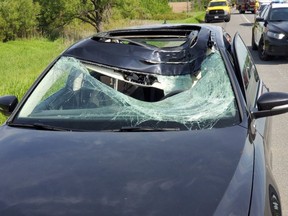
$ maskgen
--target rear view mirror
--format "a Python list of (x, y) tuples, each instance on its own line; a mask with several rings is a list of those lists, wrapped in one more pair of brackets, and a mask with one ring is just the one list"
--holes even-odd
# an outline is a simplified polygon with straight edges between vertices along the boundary
[(8, 96), (4, 96), (0, 97), (0, 112), (5, 115), (7, 116), (11, 115), (11, 114), (14, 110), (16, 107), (18, 103), (18, 101), (17, 97), (10, 95), (6, 95)]
[(258, 110), (253, 111), (252, 114), (253, 117), (256, 118), (266, 117), (281, 114), (288, 112), (288, 93), (280, 92), (267, 92), (260, 96), (258, 100), (257, 99), (257, 104)]
[(264, 18), (262, 17), (257, 16), (255, 20), (258, 22), (264, 22)]

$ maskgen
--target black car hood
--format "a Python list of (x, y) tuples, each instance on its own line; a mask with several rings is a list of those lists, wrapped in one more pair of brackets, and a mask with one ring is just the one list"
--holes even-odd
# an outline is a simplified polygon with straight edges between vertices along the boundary
[(288, 21), (281, 21), (277, 22), (275, 21), (273, 22), (269, 22), (269, 30), (271, 31), (275, 31), (288, 34)]
[[(58, 132), (11, 128), (5, 126), (0, 129), (0, 215), (30, 216), (37, 215), (57, 215), (142, 216), (212, 215), (221, 201), (235, 173), (241, 157), (246, 156), (243, 150), (247, 134), (245, 129), (239, 126), (222, 129), (202, 130), (198, 131), (127, 133), (95, 132)], [(252, 159), (243, 164), (240, 169), (246, 170), (245, 164), (250, 167)], [(239, 175), (236, 180), (240, 182), (243, 177)], [(248, 196), (244, 201), (249, 203)], [(251, 188), (251, 184), (244, 184)]]

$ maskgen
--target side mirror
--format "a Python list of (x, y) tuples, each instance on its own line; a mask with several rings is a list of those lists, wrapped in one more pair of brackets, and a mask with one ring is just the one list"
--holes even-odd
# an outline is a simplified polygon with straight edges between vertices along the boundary
[(252, 116), (256, 119), (258, 118), (271, 116), (281, 114), (288, 112), (288, 93), (280, 92), (267, 92), (262, 95), (258, 98), (257, 103), (258, 110), (255, 110), (251, 112)]
[(262, 17), (257, 16), (255, 20), (258, 22), (264, 22), (264, 18)]
[(16, 96), (8, 95), (6, 96), (4, 96), (0, 97), (0, 112), (5, 115), (7, 116), (11, 115), (11, 114), (14, 110), (16, 107), (18, 103), (18, 100)]

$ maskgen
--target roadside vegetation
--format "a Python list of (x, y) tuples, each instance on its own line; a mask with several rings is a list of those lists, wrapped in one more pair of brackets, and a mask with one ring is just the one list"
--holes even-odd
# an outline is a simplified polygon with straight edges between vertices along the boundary
[(190, 16), (190, 12), (204, 11), (204, 7), (209, 0), (187, 1), (182, 0), (184, 7), (181, 13), (174, 13), (170, 5), (177, 1), (159, 0), (155, 1), (151, 0), (55, 0), (51, 1), (43, 0), (0, 0), (0, 41), (5, 42), (21, 38), (45, 37), (51, 40), (56, 40), (60, 37), (73, 36), (73, 30), (77, 37), (82, 37), (82, 32), (86, 33), (87, 29), (93, 32), (97, 32), (113, 28), (124, 25), (126, 26), (131, 24), (130, 21), (137, 21), (146, 22), (154, 20), (158, 21), (175, 20), (183, 20)]
[[(23, 97), (24, 94), (35, 80), (49, 63), (63, 51), (66, 46), (63, 42), (59, 40), (52, 42), (45, 39), (31, 39), (29, 40), (24, 40), (10, 41), (6, 43), (0, 43), (0, 57), (1, 55), (0, 64), (0, 95), (16, 95), (19, 100)], [(0, 124), (5, 121), (6, 117), (0, 114)]]
[[(202, 22), (204, 15), (204, 11), (173, 13), (166, 0), (159, 0), (155, 1), (147, 0), (136, 0), (59, 0), (55, 1), (39, 0), (0, 0), (0, 95), (16, 95), (20, 101), (31, 85), (48, 64), (66, 48), (77, 40), (92, 34), (102, 31), (130, 26), (149, 24), (176, 23), (197, 23)], [(4, 122), (6, 117), (0, 114), (0, 124)], [(94, 3), (99, 6), (99, 10), (95, 10)], [(96, 13), (102, 12), (96, 16)]]

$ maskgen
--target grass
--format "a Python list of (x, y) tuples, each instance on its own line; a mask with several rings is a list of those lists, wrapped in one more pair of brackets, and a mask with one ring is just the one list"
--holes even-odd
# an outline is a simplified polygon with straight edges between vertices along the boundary
[(192, 23), (190, 24), (195, 23), (200, 23), (204, 22), (205, 12), (206, 11), (198, 11), (200, 12), (196, 12), (189, 14), (188, 13), (188, 18), (184, 19), (176, 20), (178, 19), (174, 20), (168, 20), (167, 23), (185, 23), (187, 24)]
[[(15, 95), (20, 100), (31, 85), (50, 62), (64, 50), (67, 45), (60, 41), (53, 42), (42, 39), (32, 39), (30, 40), (25, 40), (11, 41), (7, 43), (0, 43), (0, 95)], [(0, 124), (5, 121), (6, 117), (0, 114)]]

